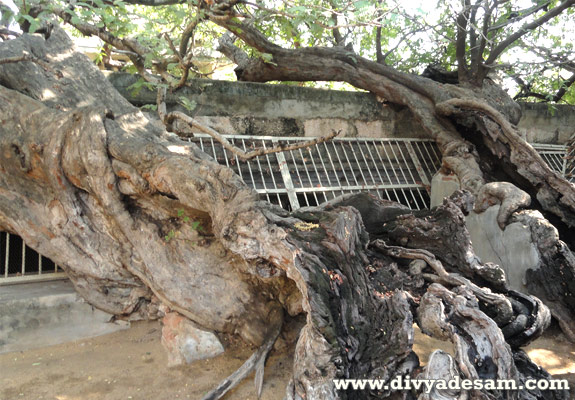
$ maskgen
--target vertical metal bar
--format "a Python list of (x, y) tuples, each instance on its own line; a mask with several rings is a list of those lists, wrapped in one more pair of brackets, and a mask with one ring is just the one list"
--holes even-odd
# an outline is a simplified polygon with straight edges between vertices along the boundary
[[(309, 172), (309, 170), (307, 166), (306, 160), (304, 156), (301, 148), (297, 150), (299, 151), (304, 169), (309, 181), (310, 187), (313, 187), (313, 183), (314, 183)], [(320, 203), (317, 196), (316, 192), (312, 192), (312, 194), (315, 199), (316, 205), (319, 205)]]
[(38, 264), (39, 274), (40, 276), (43, 272), (43, 256), (38, 253)]
[[(352, 142), (348, 142), (352, 153), (359, 171), (364, 183), (363, 185), (367, 185), (368, 183), (366, 178), (361, 167), (361, 165), (359, 160), (357, 157), (356, 152), (354, 146), (356, 143)], [(356, 144), (360, 145), (359, 144), (359, 143)]]
[[(290, 204), (291, 204), (292, 210), (296, 210), (300, 208), (300, 206), (295, 190), (292, 179), (284, 152), (275, 153), (277, 161), (287, 193)], [(272, 140), (273, 146), (279, 145), (278, 140)]]
[[(308, 147), (307, 149), (314, 169), (316, 174), (318, 178), (318, 182), (321, 187), (323, 187), (324, 186), (322, 180), (321, 175), (319, 171), (315, 162), (314, 156), (313, 156), (311, 147)], [(316, 145), (315, 145), (314, 148), (318, 146)]]
[[(371, 147), (375, 145), (375, 141), (371, 141), (370, 143), (366, 142), (366, 148), (369, 154), (369, 156), (372, 161), (373, 166), (376, 172), (378, 177), (381, 184), (384, 184), (384, 180), (380, 172), (372, 152)], [(371, 167), (370, 170), (370, 174), (372, 174), (371, 171)], [(373, 179), (373, 174), (372, 177)]]
[[(373, 143), (376, 153), (379, 159), (384, 172), (388, 180), (387, 183), (392, 184), (393, 183), (391, 177), (388, 172), (383, 159), (380, 152), (377, 147), (375, 140)], [(379, 140), (378, 142), (379, 142), (387, 157), (387, 155), (383, 142), (383, 140)], [(392, 189), (393, 193), (398, 200), (399, 198), (395, 189)], [(374, 160), (374, 165), (376, 165), (376, 170), (380, 176), (381, 178), (381, 175), (379, 171), (379, 170)], [(387, 191), (383, 191), (386, 195), (387, 199), (391, 201), (391, 199), (387, 193)], [(383, 178), (382, 181), (383, 183)]]
[(345, 171), (345, 167), (339, 155), (339, 153), (336, 146), (335, 147), (335, 143), (342, 143), (344, 142), (337, 141), (337, 142), (332, 140), (332, 142), (331, 143), (337, 158), (342, 171), (343, 176), (347, 184), (347, 186), (351, 186), (351, 185), (348, 179), (347, 174)]
[[(307, 149), (314, 169), (316, 174), (318, 178), (319, 187), (324, 187), (324, 185), (322, 181), (321, 174), (318, 169), (312, 152), (312, 148), (308, 147)], [(318, 201), (318, 205), (324, 202), (328, 201), (325, 191), (324, 191), (319, 194), (323, 194), (324, 200), (325, 201), (321, 202)], [(317, 144), (313, 146), (319, 154), (319, 152)], [(327, 177), (327, 171), (324, 170), (324, 172)]]
[[(391, 146), (390, 142), (386, 141), (382, 141), (381, 146), (385, 154), (385, 156), (388, 161), (392, 171), (395, 178), (396, 184), (401, 184), (401, 182), (391, 157), (390, 157), (386, 147), (386, 145), (390, 145)], [(384, 163), (384, 168), (387, 174), (387, 168), (385, 168), (385, 164)], [(391, 176), (390, 179), (390, 183), (395, 183), (391, 180)]]
[(346, 142), (342, 142), (342, 146), (343, 152), (344, 155), (351, 172), (354, 180), (356, 184), (356, 186), (362, 186), (357, 179), (353, 166), (350, 161), (347, 153), (347, 149), (343, 146)]
[[(251, 185), (255, 190), (256, 188), (256, 182), (254, 176), (252, 172), (251, 163), (250, 161), (246, 161), (245, 164), (247, 164), (249, 174), (251, 181)], [(244, 140), (242, 137), (241, 141), (244, 152), (246, 152), (245, 138)]]
[[(262, 182), (263, 189), (267, 191), (266, 179), (264, 175), (262, 165), (261, 167), (260, 157), (256, 157), (255, 160), (257, 162), (258, 168)], [(262, 146), (260, 147), (264, 147), (264, 142), (262, 139), (261, 144)], [(268, 201), (270, 201), (269, 195), (268, 197), (267, 195)]]
[[(411, 171), (408, 167), (408, 163), (401, 149), (401, 143), (396, 141), (398, 149), (400, 153), (406, 168), (407, 168), (408, 172), (411, 177), (413, 183), (417, 183)], [(401, 173), (404, 177), (405, 178), (405, 182), (408, 183), (408, 179), (406, 175), (405, 176), (404, 168), (399, 167)], [(410, 190), (409, 192), (415, 203), (417, 204), (417, 201), (412, 191)], [(397, 156), (392, 145), (391, 150), (394, 155), (394, 156), (397, 161)]]
[(10, 234), (6, 233), (6, 241), (5, 260), (5, 277), (9, 276), (8, 275), (9, 267), (9, 262), (10, 242)]
[(21, 271), (22, 275), (25, 275), (26, 273), (25, 256), (25, 252), (26, 246), (24, 242), (24, 240), (22, 240), (22, 248), (21, 267)]
[[(303, 180), (300, 173), (297, 161), (296, 160), (293, 153), (293, 150), (288, 152), (292, 160), (297, 177), (299, 179), (300, 187), (302, 188), (304, 187)], [(307, 206), (311, 205), (310, 204), (309, 200), (306, 193), (305, 190), (302, 194), (305, 200)]]
[(417, 154), (418, 159), (421, 163), (422, 164), (423, 172), (427, 178), (428, 176), (432, 177), (434, 172), (428, 163), (429, 153), (427, 153), (427, 158), (422, 149), (422, 146), (425, 151), (425, 144), (422, 142), (416, 142), (412, 143), (412, 145)]
[(435, 143), (431, 143), (429, 147), (430, 147), (434, 154), (438, 164), (438, 166), (440, 166), (442, 161), (442, 157), (441, 153), (438, 153), (439, 150)]
[(325, 142), (323, 142), (323, 145), (325, 149), (330, 163), (334, 173), (334, 179), (336, 179), (338, 185), (342, 195), (344, 194), (344, 192), (341, 184), (339, 178), (339, 176), (336, 169), (332, 159), (331, 154)]
[(563, 152), (562, 161), (562, 167), (561, 172), (563, 177), (566, 178), (567, 160), (567, 150), (566, 148)]
[[(361, 144), (361, 142), (358, 143), (359, 151), (365, 163), (366, 168), (371, 178), (372, 182), (371, 184), (375, 185), (378, 183), (377, 182), (373, 175), (367, 159), (365, 156), (365, 152), (361, 149), (362, 142)], [(368, 145), (367, 142), (365, 142), (363, 143), (368, 149)], [(354, 156), (356, 156), (355, 153), (354, 151)]]
[[(426, 190), (428, 190), (430, 183), (421, 165), (418, 157), (410, 142), (406, 142), (405, 141), (407, 150), (414, 164), (415, 168), (420, 178), (421, 183), (426, 186)], [(402, 157), (404, 157), (403, 154), (402, 152)]]
[(331, 187), (335, 186), (333, 185), (329, 176), (329, 172), (324, 161), (323, 157), (319, 148), (319, 145), (316, 145), (316, 147), (318, 155), (320, 161), (324, 172), (326, 177), (327, 182), (330, 187)]
[[(244, 179), (241, 166), (240, 161), (237, 155), (234, 152), (233, 156), (235, 159), (235, 164), (237, 168), (238, 173), (241, 179), (245, 182), (245, 179)], [(235, 142), (233, 138), (230, 138), (230, 142), (235, 146)], [(224, 151), (226, 154), (226, 160), (227, 158), (227, 153), (224, 147)]]
[[(386, 145), (390, 143), (381, 139), (381, 147), (388, 161), (394, 176), (395, 176), (395, 183), (399, 184), (399, 178), (391, 160), (391, 158), (387, 152)], [(387, 171), (387, 169), (385, 165), (385, 161), (381, 157), (381, 153), (380, 155), (379, 149), (376, 148), (378, 155), (386, 175), (389, 180), (389, 183), (393, 183), (391, 176)], [(396, 190), (393, 188), (393, 193), (399, 202), (399, 196)], [(403, 190), (399, 189), (399, 190), (403, 196)]]
[[(389, 197), (388, 190), (382, 189), (384, 190), (378, 191), (378, 194), (381, 193), (385, 194), (386, 199), (390, 201), (391, 201), (391, 198)], [(383, 200), (383, 198), (380, 194), (380, 198), (382, 198)]]
[[(270, 173), (271, 176), (274, 189), (279, 189), (279, 188), (275, 179), (274, 169), (273, 169), (269, 158), (269, 154), (265, 154), (266, 159)], [(280, 194), (276, 192), (277, 200), (278, 198), (278, 203), (283, 209), (283, 206)], [(262, 141), (264, 149), (267, 149), (266, 144), (266, 140)]]
[[(409, 169), (409, 165), (408, 158), (406, 158), (401, 147), (401, 142), (397, 142), (397, 147), (402, 159), (405, 166), (405, 168), (401, 168), (402, 173), (406, 179), (406, 183), (408, 183), (408, 179), (406, 174), (404, 170), (407, 170), (408, 173), (412, 183), (417, 183), (417, 181), (412, 172), (410, 167)], [(392, 152), (396, 153), (395, 152), (394, 149), (392, 147)], [(409, 144), (409, 142), (403, 142), (404, 143)], [(415, 161), (413, 160), (414, 161), (414, 165), (415, 165)]]
[(4, 276), (5, 278), (8, 277), (8, 244), (9, 246), (8, 237), (9, 233), (7, 233), (5, 234), (6, 238), (5, 245), (6, 243), (5, 250), (5, 255), (4, 272)]

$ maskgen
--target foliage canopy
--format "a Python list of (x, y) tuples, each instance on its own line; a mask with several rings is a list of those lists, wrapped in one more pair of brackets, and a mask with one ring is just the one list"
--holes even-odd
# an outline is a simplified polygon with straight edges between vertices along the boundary
[[(45, 20), (55, 14), (85, 34), (99, 36), (106, 42), (101, 54), (112, 51), (128, 55), (133, 49), (114, 43), (101, 33), (105, 32), (120, 40), (127, 39), (138, 43), (136, 69), (161, 72), (186, 80), (190, 68), (192, 76), (209, 75), (213, 62), (205, 62), (217, 56), (218, 40), (226, 31), (218, 19), (230, 18), (228, 8), (234, 8), (234, 18), (257, 29), (271, 42), (286, 48), (298, 48), (342, 46), (358, 55), (405, 72), (420, 74), (429, 66), (453, 73), (469, 70), (469, 80), (479, 83), (493, 70), (516, 97), (539, 101), (575, 103), (575, 91), (571, 88), (575, 78), (575, 56), (573, 52), (575, 29), (570, 22), (575, 12), (570, 1), (519, 0), (509, 1), (475, 0), (439, 0), (435, 2), (402, 2), (398, 0), (250, 0), (215, 2), (207, 0), (92, 0), (73, 2), (58, 0), (34, 2), (18, 1), (20, 13), (13, 17), (25, 28), (33, 31), (40, 28)], [(236, 44), (251, 57), (260, 57), (264, 62), (273, 63), (272, 55), (260, 52), (244, 42)], [(553, 16), (552, 10), (563, 8)], [(458, 60), (458, 42), (461, 55)]]

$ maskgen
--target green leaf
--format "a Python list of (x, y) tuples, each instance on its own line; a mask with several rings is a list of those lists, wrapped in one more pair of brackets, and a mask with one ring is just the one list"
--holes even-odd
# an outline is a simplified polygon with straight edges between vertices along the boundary
[(269, 53), (262, 53), (261, 56), (262, 59), (265, 63), (277, 66), (278, 65), (274, 62), (273, 61), (273, 55)]
[(142, 106), (139, 108), (143, 110), (157, 111), (157, 105), (155, 104), (147, 104)]
[(366, 0), (360, 0), (355, 2), (354, 1), (354, 6), (357, 10), (361, 10), (361, 9), (366, 7), (370, 5), (371, 4), (370, 1)]
[(308, 8), (304, 6), (296, 6), (288, 9), (287, 12), (290, 14), (296, 14), (306, 12), (308, 11)]
[(179, 102), (188, 112), (192, 112), (197, 106), (197, 102), (194, 101), (182, 96), (179, 97)]

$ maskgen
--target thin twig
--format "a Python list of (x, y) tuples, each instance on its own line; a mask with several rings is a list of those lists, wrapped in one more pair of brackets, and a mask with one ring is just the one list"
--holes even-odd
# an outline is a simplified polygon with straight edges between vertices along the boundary
[(7, 36), (12, 36), (17, 37), (21, 36), (21, 34), (17, 32), (9, 30), (9, 29), (4, 28), (0, 28), (0, 35)]
[(255, 381), (257, 399), (261, 399), (261, 393), (263, 385), (263, 378), (265, 362), (268, 355), (280, 334), (283, 324), (283, 311), (275, 309), (271, 312), (268, 320), (271, 326), (268, 334), (263, 343), (243, 365), (231, 375), (222, 381), (218, 386), (203, 397), (202, 400), (217, 400), (222, 398), (226, 393), (237, 385), (253, 371), (256, 370)]
[(41, 67), (48, 72), (52, 73), (59, 78), (63, 77), (61, 71), (55, 71), (47, 62), (36, 57), (30, 54), (24, 54), (20, 56), (18, 56), (5, 58), (0, 60), (0, 65), (4, 64), (24, 62), (32, 62), (37, 64)]
[(196, 128), (209, 135), (219, 142), (227, 150), (231, 152), (241, 160), (246, 161), (262, 155), (280, 152), (295, 150), (308, 147), (328, 141), (339, 135), (341, 131), (333, 131), (328, 135), (301, 142), (288, 145), (281, 145), (270, 148), (265, 148), (261, 147), (249, 152), (245, 152), (232, 144), (227, 139), (214, 129), (208, 126), (203, 124), (189, 116), (179, 111), (175, 111), (167, 113), (165, 98), (167, 90), (159, 87), (157, 99), (158, 113), (161, 119), (167, 126), (171, 126), (174, 121), (178, 120), (183, 122), (191, 128)]

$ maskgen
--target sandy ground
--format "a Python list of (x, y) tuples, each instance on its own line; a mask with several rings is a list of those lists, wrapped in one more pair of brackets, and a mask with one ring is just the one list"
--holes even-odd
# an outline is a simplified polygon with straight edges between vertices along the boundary
[[(199, 399), (222, 379), (241, 365), (251, 354), (253, 350), (235, 343), (224, 343), (228, 351), (222, 356), (183, 367), (167, 368), (167, 357), (160, 343), (161, 328), (159, 322), (135, 322), (130, 329), (95, 338), (33, 350), (0, 355), (0, 400), (7, 400), (120, 400), (135, 399), (148, 400)], [(575, 346), (566, 341), (561, 334), (554, 331), (529, 346), (529, 354), (537, 362), (558, 378), (570, 379), (572, 390), (575, 386)], [(268, 361), (262, 400), (283, 400), (286, 385), (289, 379), (292, 360), (289, 354), (274, 352)], [(414, 348), (424, 362), (432, 350), (439, 347), (446, 349), (445, 344), (417, 333)], [(249, 379), (228, 395), (227, 399), (255, 400), (253, 381)], [(574, 390), (571, 398), (575, 398)]]

